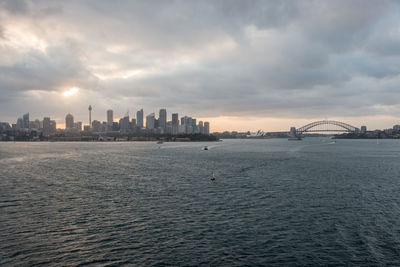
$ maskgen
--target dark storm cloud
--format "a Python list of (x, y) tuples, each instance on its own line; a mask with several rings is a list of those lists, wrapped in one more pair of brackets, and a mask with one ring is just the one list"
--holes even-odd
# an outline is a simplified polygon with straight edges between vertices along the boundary
[[(400, 72), (400, 29), (399, 4), (394, 1), (97, 1), (40, 1), (0, 1), (0, 92), (3, 100), (8, 99), (9, 114), (21, 112), (11, 107), (23, 105), (29, 109), (31, 92), (61, 92), (72, 86), (80, 87), (80, 101), (106, 108), (121, 104), (132, 109), (143, 106), (151, 110), (163, 107), (200, 116), (232, 115), (267, 116), (276, 117), (349, 116), (399, 113), (395, 99), (399, 99), (400, 93), (396, 88)], [(42, 108), (46, 113), (46, 104)]]

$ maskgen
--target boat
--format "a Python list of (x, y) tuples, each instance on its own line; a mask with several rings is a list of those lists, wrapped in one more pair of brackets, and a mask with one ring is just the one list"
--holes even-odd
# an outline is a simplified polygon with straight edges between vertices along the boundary
[(208, 147), (206, 146), (204, 146), (202, 150), (208, 150)]
[(211, 175), (210, 179), (213, 181), (215, 180), (214, 172), (212, 172)]
[(163, 144), (163, 142), (164, 141), (160, 140), (156, 143), (159, 144)]
[(289, 141), (298, 141), (303, 139), (300, 137), (295, 137), (293, 138), (288, 138)]

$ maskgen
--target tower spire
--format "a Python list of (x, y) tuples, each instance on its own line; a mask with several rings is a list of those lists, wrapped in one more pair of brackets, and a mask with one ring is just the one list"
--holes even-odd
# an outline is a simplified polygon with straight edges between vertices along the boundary
[(92, 123), (91, 119), (91, 115), (92, 107), (90, 104), (88, 108), (89, 112), (89, 127), (91, 128)]

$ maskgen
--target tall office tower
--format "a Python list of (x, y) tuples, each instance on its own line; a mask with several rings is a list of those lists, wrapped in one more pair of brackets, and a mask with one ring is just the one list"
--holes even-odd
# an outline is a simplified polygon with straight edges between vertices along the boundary
[[(361, 126), (361, 133), (366, 133), (367, 131), (367, 127), (365, 126)], [(398, 130), (394, 127), (393, 128), (394, 130)]]
[(153, 130), (155, 127), (155, 115), (156, 114), (152, 113), (146, 116), (146, 129), (151, 130)]
[(198, 126), (198, 131), (200, 134), (204, 134), (204, 128), (203, 121), (199, 121)]
[(107, 122), (108, 126), (112, 127), (110, 126), (112, 126), (113, 118), (113, 110), (109, 109), (108, 111), (107, 109)]
[(173, 113), (172, 116), (172, 134), (175, 135), (179, 133), (179, 120), (178, 113)]
[(23, 115), (23, 127), (21, 128), (29, 128), (29, 112)]
[(23, 125), (24, 127), (24, 123), (22, 118), (18, 118), (17, 120), (16, 127), (18, 129), (20, 129), (24, 128)]
[(89, 128), (92, 124), (91, 115), (92, 107), (90, 104), (88, 108), (89, 112)]
[(73, 115), (69, 114), (67, 114), (65, 119), (66, 121), (66, 129), (72, 129), (74, 125), (74, 120)]
[(124, 115), (126, 116), (121, 119), (120, 120), (120, 131), (123, 132), (128, 132), (130, 129), (130, 122), (129, 115)]
[(47, 136), (50, 135), (51, 131), (50, 121), (50, 117), (44, 117), (43, 120), (43, 135)]
[(172, 121), (168, 121), (166, 125), (166, 128), (165, 133), (170, 134), (172, 134)]
[(93, 120), (92, 124), (92, 128), (93, 132), (100, 132), (101, 126), (101, 122), (97, 120)]
[(192, 119), (192, 125), (191, 123), (192, 129), (192, 133), (197, 133), (197, 119), (193, 118)]
[(188, 134), (192, 134), (194, 129), (193, 128), (193, 121), (192, 117), (188, 117), (186, 121), (186, 133)]
[(131, 121), (131, 129), (134, 130), (136, 129), (137, 125), (136, 119), (134, 118), (132, 118)]
[(74, 124), (74, 128), (76, 128), (80, 133), (82, 130), (82, 122), (77, 122), (75, 123)]
[(36, 130), (37, 129), (41, 129), (41, 124), (39, 119), (36, 119), (34, 122)]
[(183, 130), (184, 128), (184, 133), (189, 134), (191, 133), (192, 127), (191, 128), (192, 119), (191, 117), (183, 116), (185, 117), (181, 117), (181, 123)]
[(50, 123), (50, 132), (51, 134), (56, 133), (57, 128), (56, 127), (56, 122), (55, 120), (51, 120)]
[(208, 122), (204, 122), (204, 134), (205, 134), (209, 135), (210, 133), (210, 123)]
[(144, 124), (143, 119), (143, 109), (142, 109), (138, 111), (137, 112), (137, 127), (139, 128), (143, 128)]
[(160, 109), (159, 113), (158, 126), (159, 127), (163, 129), (165, 132), (166, 127), (167, 117), (167, 113), (166, 109)]

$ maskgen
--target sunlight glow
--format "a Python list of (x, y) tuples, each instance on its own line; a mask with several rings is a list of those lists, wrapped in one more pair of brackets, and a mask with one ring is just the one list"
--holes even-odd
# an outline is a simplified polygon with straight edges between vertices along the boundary
[(70, 96), (75, 95), (78, 91), (79, 89), (75, 87), (74, 87), (72, 88), (71, 88), (63, 93), (64, 96)]

